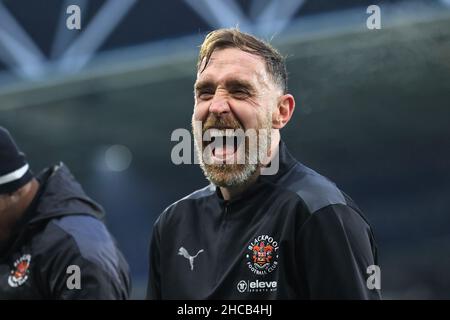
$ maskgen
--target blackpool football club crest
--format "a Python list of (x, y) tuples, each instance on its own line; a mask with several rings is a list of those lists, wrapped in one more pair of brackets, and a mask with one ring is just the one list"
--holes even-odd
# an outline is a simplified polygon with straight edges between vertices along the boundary
[(8, 278), (8, 283), (12, 288), (18, 287), (22, 285), (27, 281), (29, 274), (29, 270), (31, 259), (31, 255), (27, 254), (24, 254), (23, 256), (18, 259), (14, 262), (14, 266)]
[(279, 245), (277, 241), (272, 237), (268, 235), (261, 235), (254, 238), (249, 244), (247, 248), (248, 249), (246, 255), (248, 268), (254, 273), (258, 275), (264, 275), (268, 274), (272, 272), (277, 268), (278, 262), (278, 253)]

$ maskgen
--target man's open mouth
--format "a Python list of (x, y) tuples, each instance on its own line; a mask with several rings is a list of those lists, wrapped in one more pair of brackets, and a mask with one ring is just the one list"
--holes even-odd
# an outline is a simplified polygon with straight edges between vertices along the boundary
[(230, 128), (220, 129), (212, 128), (205, 131), (203, 143), (204, 147), (204, 151), (207, 147), (206, 155), (207, 157), (210, 152), (210, 156), (213, 163), (224, 163), (226, 160), (226, 163), (235, 163), (237, 159), (237, 153), (241, 144), (244, 140), (244, 136), (238, 131), (243, 131)]

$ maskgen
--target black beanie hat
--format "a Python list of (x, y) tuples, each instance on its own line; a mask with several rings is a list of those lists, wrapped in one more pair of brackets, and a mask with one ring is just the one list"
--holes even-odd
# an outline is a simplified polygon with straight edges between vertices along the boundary
[(0, 126), (0, 194), (12, 193), (20, 188), (33, 179), (33, 175), (26, 160), (25, 156), (18, 148), (12, 137), (6, 129)]

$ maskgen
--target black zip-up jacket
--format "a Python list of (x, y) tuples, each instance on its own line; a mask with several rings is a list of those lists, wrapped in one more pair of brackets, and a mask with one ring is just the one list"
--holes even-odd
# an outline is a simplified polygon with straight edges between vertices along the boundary
[(46, 170), (38, 176), (40, 187), (37, 195), (17, 227), (16, 232), (11, 241), (0, 253), (0, 299), (125, 299), (129, 297), (130, 287), (129, 268), (123, 256), (117, 248), (114, 240), (101, 220), (104, 214), (102, 208), (87, 196), (66, 167), (62, 164)]
[(173, 204), (164, 211), (154, 225), (150, 249), (150, 272), (147, 297), (151, 299), (380, 299), (380, 292), (375, 289), (369, 289), (367, 267), (377, 264), (376, 249), (371, 228), (354, 202), (329, 180), (298, 162), (290, 154), (282, 141), (279, 146), (280, 166), (277, 175), (259, 177), (256, 183), (237, 198), (225, 202), (218, 188), (210, 186), (197, 191)]

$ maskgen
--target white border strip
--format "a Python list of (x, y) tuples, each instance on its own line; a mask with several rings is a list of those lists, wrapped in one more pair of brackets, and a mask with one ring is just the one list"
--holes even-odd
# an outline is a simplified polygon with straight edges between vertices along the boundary
[(10, 173), (3, 176), (0, 176), (0, 185), (2, 185), (19, 179), (23, 177), (28, 170), (29, 166), (30, 165), (26, 164), (24, 166)]

